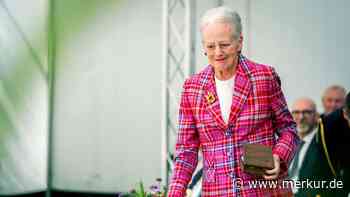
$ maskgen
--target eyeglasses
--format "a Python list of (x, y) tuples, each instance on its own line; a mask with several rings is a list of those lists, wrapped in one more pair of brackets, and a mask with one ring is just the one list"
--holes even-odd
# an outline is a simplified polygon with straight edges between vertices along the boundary
[(292, 113), (292, 115), (297, 116), (301, 115), (302, 114), (304, 116), (310, 116), (314, 114), (316, 112), (313, 110), (293, 110)]
[(217, 46), (218, 47), (220, 48), (218, 49), (225, 50), (229, 49), (233, 44), (233, 41), (229, 42), (220, 42), (216, 44), (214, 43), (204, 43), (204, 46), (208, 54), (209, 53), (214, 53), (214, 52)]

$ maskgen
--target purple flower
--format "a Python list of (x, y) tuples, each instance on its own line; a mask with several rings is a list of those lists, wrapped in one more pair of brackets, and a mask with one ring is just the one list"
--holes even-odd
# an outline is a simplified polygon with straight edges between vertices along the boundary
[(125, 193), (121, 192), (117, 192), (116, 195), (116, 197), (121, 197), (125, 196)]
[(161, 188), (157, 185), (151, 185), (150, 188), (151, 192), (154, 193), (159, 193)]

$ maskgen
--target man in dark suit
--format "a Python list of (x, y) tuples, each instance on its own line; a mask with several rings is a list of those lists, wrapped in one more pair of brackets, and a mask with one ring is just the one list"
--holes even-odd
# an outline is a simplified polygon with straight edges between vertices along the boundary
[(349, 155), (350, 147), (349, 143), (350, 139), (350, 91), (346, 96), (344, 106), (341, 108), (322, 118), (322, 120), (320, 123), (320, 133), (319, 138), (322, 144), (324, 155), (326, 155), (327, 161), (332, 171), (333, 177), (337, 178), (343, 182), (343, 187), (337, 196), (350, 196), (350, 157)]
[[(331, 171), (328, 165), (321, 146), (319, 146), (317, 138), (318, 122), (318, 114), (316, 110), (316, 105), (311, 99), (307, 98), (301, 98), (296, 101), (292, 107), (292, 114), (294, 119), (297, 124), (297, 128), (298, 134), (302, 141), (299, 146), (299, 148), (289, 168), (289, 175), (290, 179), (298, 182), (305, 181), (320, 181), (329, 180), (332, 176)], [(326, 189), (318, 188), (310, 188), (305, 187), (301, 188), (293, 188), (293, 192), (296, 197), (301, 197), (308, 196), (312, 197), (319, 196), (331, 196)]]

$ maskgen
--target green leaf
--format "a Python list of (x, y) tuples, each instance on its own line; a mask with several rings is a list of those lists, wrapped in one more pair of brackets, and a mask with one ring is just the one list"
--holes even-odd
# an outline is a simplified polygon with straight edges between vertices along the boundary
[(140, 185), (140, 191), (142, 195), (141, 197), (146, 197), (144, 189), (144, 186), (141, 180)]

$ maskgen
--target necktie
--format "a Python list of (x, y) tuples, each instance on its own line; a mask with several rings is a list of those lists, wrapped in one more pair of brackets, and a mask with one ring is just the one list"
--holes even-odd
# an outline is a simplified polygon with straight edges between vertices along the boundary
[(302, 147), (305, 143), (302, 139), (298, 147), (298, 149), (295, 156), (291, 167), (290, 166), (289, 175), (290, 178), (295, 177), (298, 173), (298, 171), (299, 157)]

